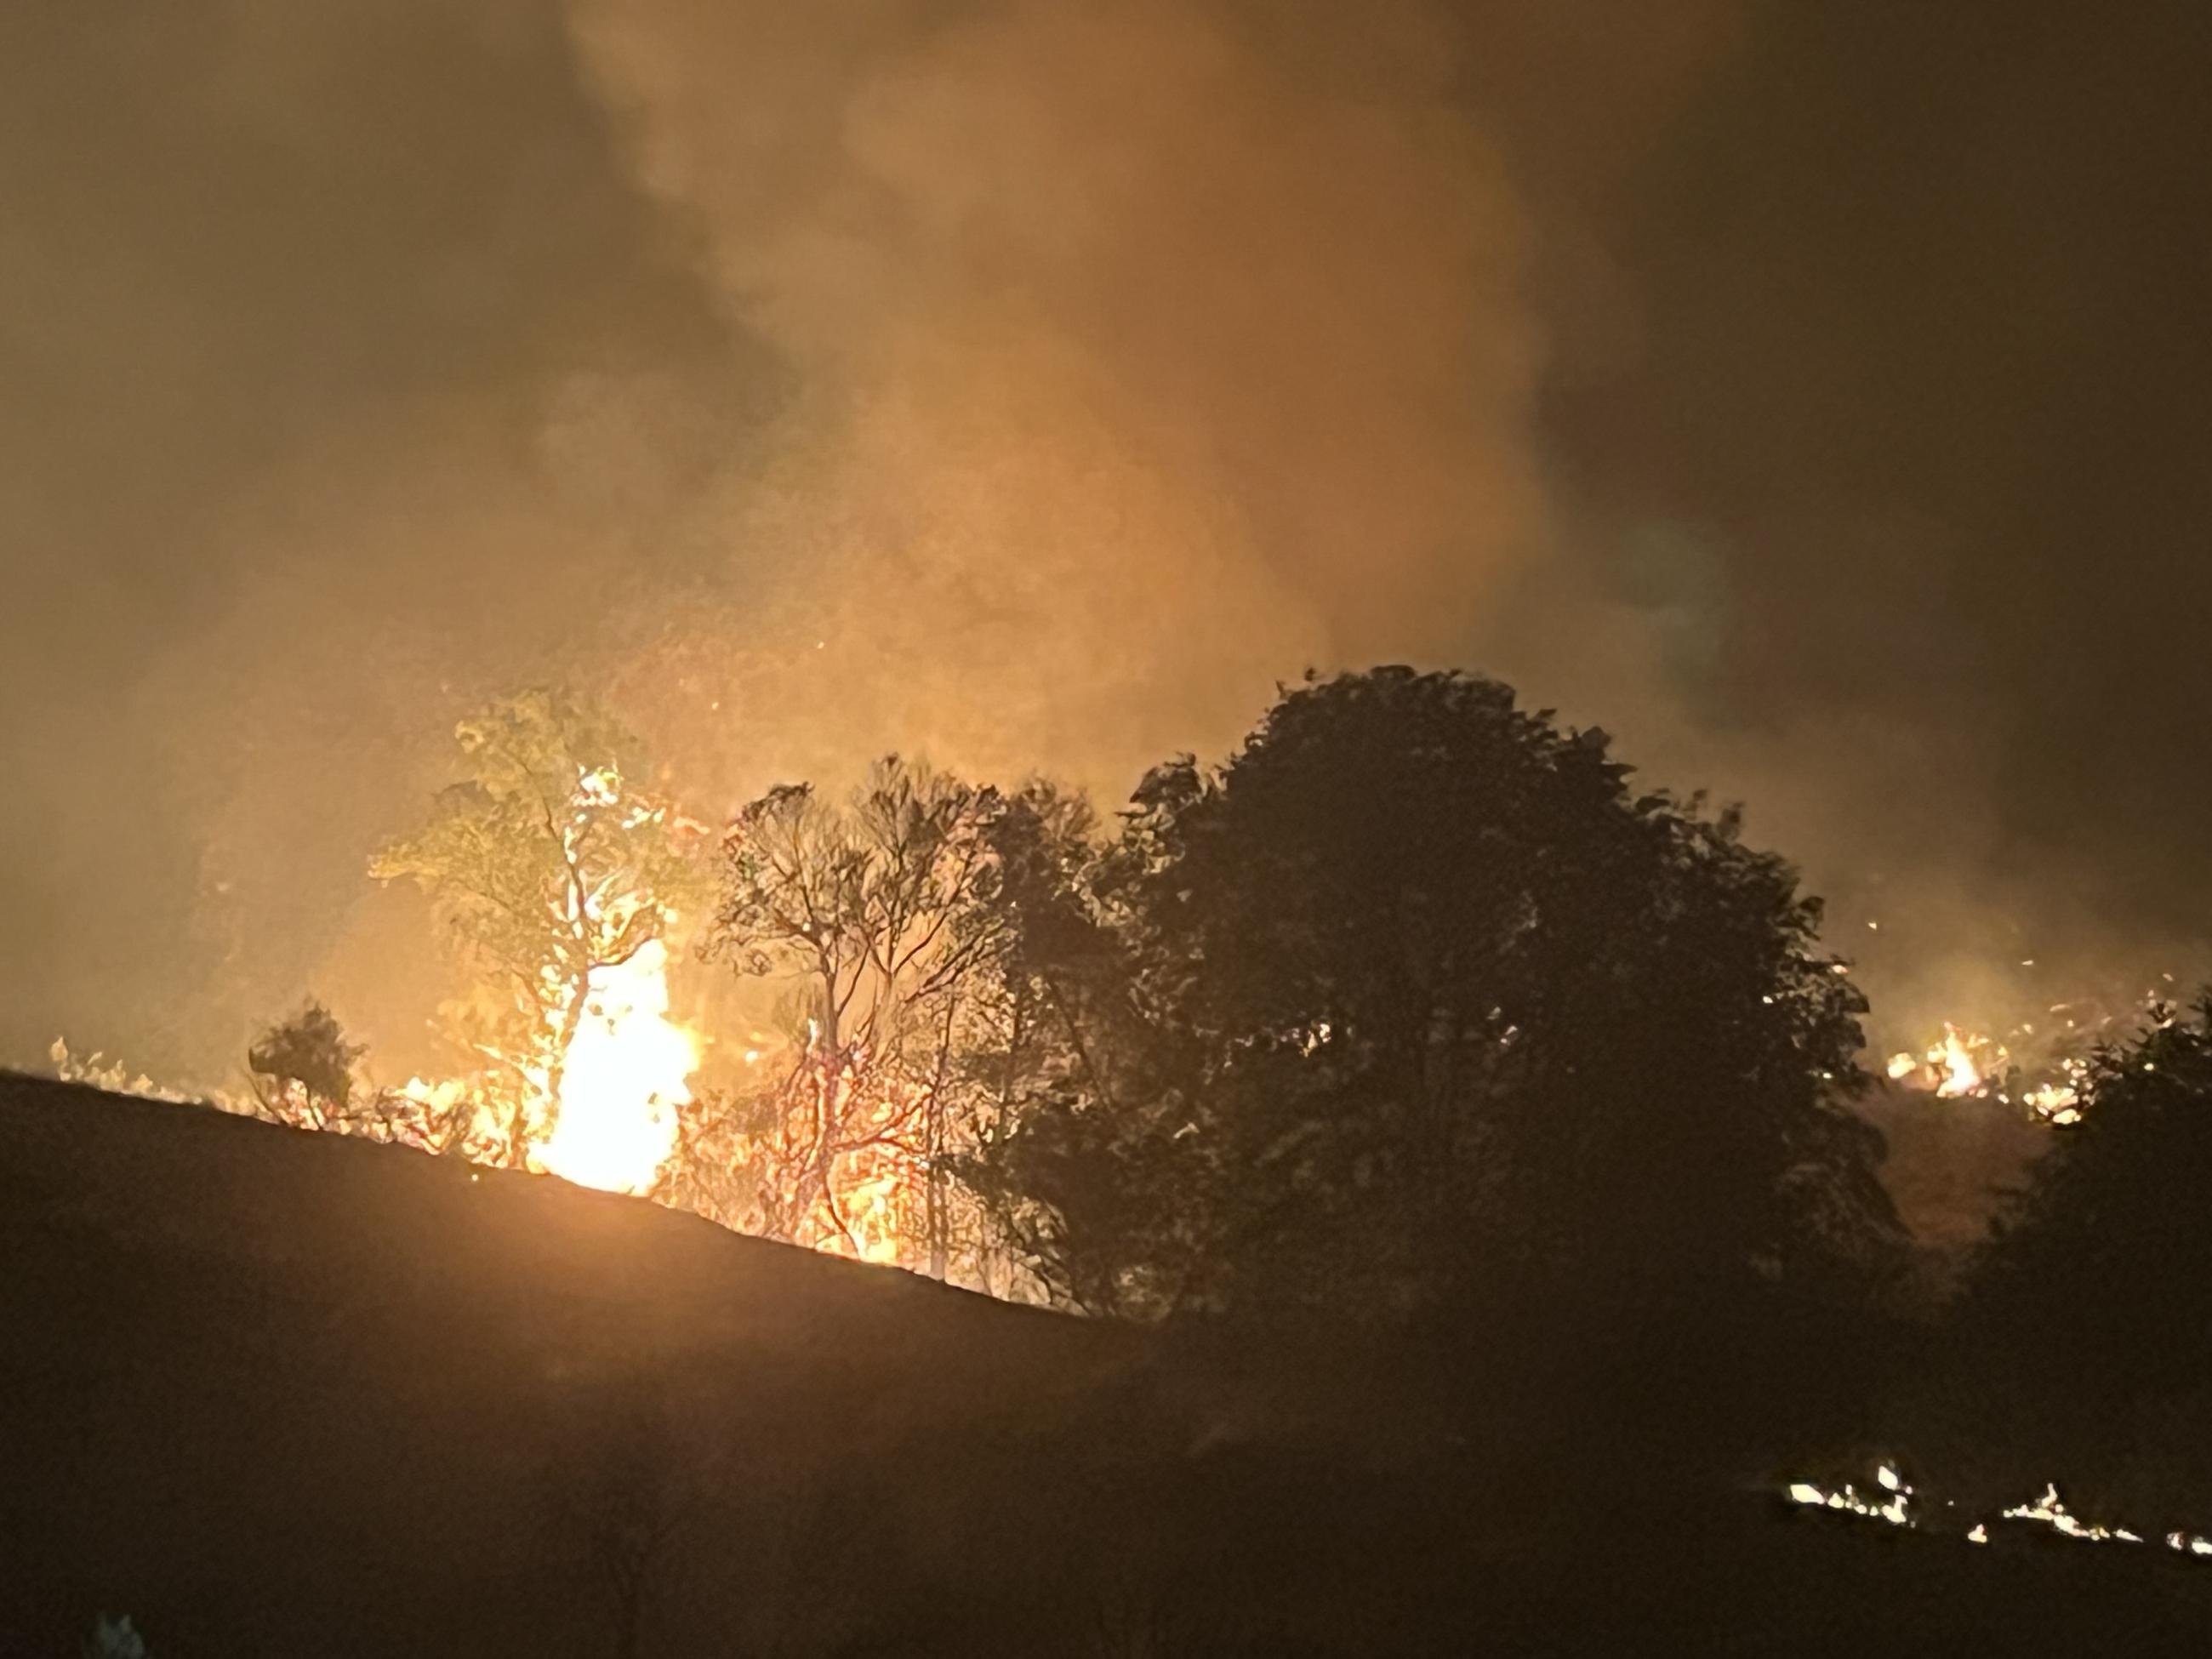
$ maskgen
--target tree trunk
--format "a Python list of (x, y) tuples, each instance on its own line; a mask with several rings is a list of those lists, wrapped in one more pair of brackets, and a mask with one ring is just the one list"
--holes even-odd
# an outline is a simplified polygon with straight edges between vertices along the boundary
[(825, 963), (819, 971), (823, 988), (822, 1012), (817, 1034), (817, 1050), (822, 1059), (817, 1067), (814, 1167), (810, 1176), (811, 1198), (799, 1207), (801, 1216), (818, 1203), (834, 1228), (840, 1223), (833, 1196), (834, 1161), (840, 1115), (843, 1060), (836, 993), (836, 972), (834, 963)]
[[(547, 1073), (548, 1133), (558, 1119), (567, 1057), (581, 1023), (589, 994), (589, 969), (586, 969), (572, 989)], [(526, 1133), (529, 1103), (526, 1095), (519, 1099), (510, 1127), (509, 1167), (526, 1169), (528, 1144)]]
[(929, 1275), (942, 1282), (947, 1276), (949, 1251), (943, 1158), (943, 1107), (933, 1091), (926, 1112), (925, 1224), (927, 1241)]
[[(591, 920), (577, 842), (563, 833), (558, 836), (568, 892), (570, 942), (582, 967), (570, 970), (570, 993), (547, 1074), (548, 1131), (558, 1121), (567, 1057), (581, 1022), (591, 988), (590, 979), (594, 952), (591, 942)], [(515, 1168), (526, 1167), (526, 1145), (520, 1132), (522, 1127), (520, 1116), (509, 1153)], [(549, 808), (547, 827), (552, 829)]]
[(946, 1182), (944, 1163), (945, 1149), (945, 1119), (943, 1097), (949, 1067), (953, 1029), (958, 1006), (957, 994), (948, 994), (925, 1117), (925, 1222), (930, 1277), (945, 1281), (949, 1267), (949, 1223)]

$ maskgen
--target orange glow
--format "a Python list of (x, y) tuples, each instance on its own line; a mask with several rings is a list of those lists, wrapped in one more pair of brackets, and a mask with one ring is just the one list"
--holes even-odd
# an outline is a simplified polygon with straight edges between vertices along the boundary
[(1966, 1038), (1947, 1022), (1944, 1040), (1929, 1054), (1930, 1064), (1940, 1068), (1941, 1077), (1936, 1091), (1941, 1097), (1955, 1097), (1976, 1092), (1984, 1086), (1984, 1073), (1974, 1059), (1974, 1048), (1987, 1045), (1986, 1038)]
[[(1891, 1054), (1885, 1067), (1890, 1079), (1948, 1098), (1987, 1097), (2025, 1109), (2042, 1123), (2063, 1129), (2081, 1122), (2088, 1106), (2095, 1043), (2125, 1030), (2125, 1017), (2107, 1012), (2094, 1002), (2060, 1002), (2041, 1011), (2051, 1018), (2020, 1023), (2000, 1040), (1945, 1021), (1942, 1036), (1922, 1052), (1901, 1051)], [(2172, 1012), (2150, 992), (2134, 1012), (2143, 1023), (2162, 1026), (2172, 1023)]]
[(698, 1064), (699, 1043), (694, 1034), (668, 1020), (667, 948), (654, 939), (622, 964), (592, 970), (585, 1015), (567, 1054), (550, 1133), (532, 1142), (532, 1157), (538, 1166), (575, 1182), (611, 1191), (638, 1194), (650, 1190), (677, 1145), (678, 1109), (690, 1098), (689, 1078)]
[(1892, 1054), (1886, 1067), (1888, 1078), (1930, 1089), (1941, 1097), (1952, 1098), (1983, 1093), (2011, 1059), (2003, 1045), (1984, 1035), (1966, 1031), (1947, 1020), (1941, 1038), (1917, 1055), (1905, 1050)]

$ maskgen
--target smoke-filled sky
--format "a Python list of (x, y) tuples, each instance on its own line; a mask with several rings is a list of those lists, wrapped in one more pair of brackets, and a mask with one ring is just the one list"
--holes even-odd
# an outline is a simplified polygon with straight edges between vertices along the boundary
[(1401, 659), (1487, 668), (1578, 722), (1603, 724), (1656, 781), (1747, 800), (1754, 838), (1790, 853), (1836, 901), (1834, 935), (1898, 1031), (1979, 1000), (1991, 1020), (2096, 975), (2196, 964), (2212, 923), (2202, 839), (2212, 818), (2211, 232), (2200, 203), (2212, 14), (2191, 0), (2106, 7), (1802, 0), (15, 0), (0, 30), (0, 1060), (34, 1061), (53, 1039), (217, 1079), (256, 1023), (317, 990), (383, 1053), (416, 1048), (437, 978), (420, 904), (368, 883), (363, 861), (445, 779), (452, 721), (491, 693), (554, 678), (609, 696), (710, 811), (782, 776), (833, 775), (891, 747), (999, 778), (1043, 768), (1114, 794), (1175, 750), (1219, 753), (1302, 671)]

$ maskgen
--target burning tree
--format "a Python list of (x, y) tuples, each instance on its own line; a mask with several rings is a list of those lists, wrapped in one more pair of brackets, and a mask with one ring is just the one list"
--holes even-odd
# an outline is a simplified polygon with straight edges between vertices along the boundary
[(744, 976), (792, 981), (790, 1062), (758, 1102), (757, 1133), (749, 1152), (763, 1232), (795, 1242), (883, 1261), (908, 1260), (944, 1277), (957, 1233), (949, 1152), (968, 1129), (962, 1041), (993, 964), (999, 932), (985, 898), (991, 862), (988, 828), (999, 811), (999, 796), (890, 757), (878, 764), (846, 805), (830, 805), (806, 785), (780, 786), (741, 810), (721, 846), (720, 898), (702, 948)]
[(515, 1168), (538, 1164), (585, 1183), (637, 1191), (650, 1186), (670, 1151), (696, 1053), (689, 1036), (667, 1022), (666, 945), (697, 879), (689, 827), (668, 800), (642, 785), (647, 774), (635, 741), (606, 715), (553, 691), (537, 690), (502, 700), (455, 728), (471, 775), (442, 793), (427, 827), (386, 847), (370, 866), (380, 880), (412, 879), (431, 896), (461, 958), (476, 976), (475, 994), (453, 1010), (458, 1038), (483, 1064), (484, 1127), (496, 1159)]

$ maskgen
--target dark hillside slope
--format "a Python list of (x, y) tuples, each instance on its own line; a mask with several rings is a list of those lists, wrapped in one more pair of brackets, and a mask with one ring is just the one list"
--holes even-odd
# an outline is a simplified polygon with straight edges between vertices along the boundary
[(633, 1200), (180, 1107), (0, 1073), (0, 1657), (72, 1654), (97, 1611), (131, 1614), (158, 1659), (350, 1659), (351, 1656), (1152, 1655), (1865, 1652), (2203, 1651), (2212, 1625), (2212, 1576), (2155, 1550), (1966, 1544), (1796, 1515), (1756, 1493), (1656, 1492), (1604, 1411), (1565, 1405), (1581, 1478), (1510, 1451), (1528, 1426), (1462, 1368), (1421, 1387), (1352, 1342), (1298, 1351), (1205, 1332), (1151, 1335), (997, 1304), (909, 1277), (746, 1239)]
[[(662, 1606), (695, 1608), (727, 1632), (789, 1621), (782, 1597), (805, 1585), (806, 1626), (824, 1639), (860, 1635), (907, 1576), (932, 1573), (931, 1537), (971, 1501), (1005, 1516), (1007, 1460), (1033, 1458), (1030, 1443), (1114, 1397), (1137, 1346), (1128, 1334), (994, 1303), (916, 1279), (747, 1239), (650, 1205), (389, 1148), (13, 1076), (0, 1079), (0, 1652), (64, 1651), (99, 1607), (134, 1613), (162, 1659), (269, 1653), (606, 1653), (638, 1577), (639, 1622), (651, 1628)], [(849, 1604), (826, 1605), (817, 1581), (832, 1564)]]

